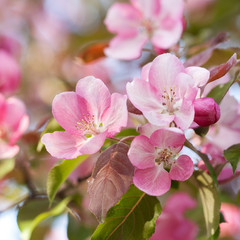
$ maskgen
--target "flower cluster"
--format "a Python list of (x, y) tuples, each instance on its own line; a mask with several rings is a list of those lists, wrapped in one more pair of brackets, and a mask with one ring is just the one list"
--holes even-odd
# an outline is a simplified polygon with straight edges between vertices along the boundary
[(29, 118), (27, 114), (26, 108), (23, 102), (19, 99), (15, 97), (8, 97), (16, 92), (19, 87), (20, 83), (20, 68), (18, 63), (14, 56), (14, 52), (9, 51), (17, 44), (15, 42), (11, 43), (11, 39), (7, 39), (8, 45), (2, 43), (6, 42), (1, 39), (0, 50), (0, 114), (0, 159), (5, 159), (14, 157), (19, 151), (19, 147), (16, 143), (28, 127), (29, 123)]

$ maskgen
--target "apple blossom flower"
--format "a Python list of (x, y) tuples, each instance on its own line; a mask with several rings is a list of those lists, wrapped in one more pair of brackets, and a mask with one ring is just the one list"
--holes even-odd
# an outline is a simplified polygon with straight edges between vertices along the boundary
[(14, 58), (9, 54), (6, 51), (0, 50), (0, 93), (7, 94), (13, 93), (14, 92), (18, 89), (20, 81), (20, 69), (18, 64)]
[(136, 78), (130, 83), (128, 83), (126, 87), (129, 98), (135, 107), (139, 109), (151, 124), (158, 126), (162, 126), (169, 125), (172, 121), (179, 127), (184, 130), (190, 126), (194, 118), (194, 107), (193, 103), (200, 87), (207, 83), (209, 76), (209, 71), (200, 67), (191, 67), (185, 68), (179, 59), (172, 54), (166, 53), (155, 58), (152, 63), (149, 63), (143, 67), (142, 71), (141, 78)]
[[(149, 138), (143, 135), (137, 136), (133, 141), (129, 150), (128, 155), (131, 162), (136, 168), (134, 173), (133, 182), (136, 187), (150, 195), (159, 196), (167, 192), (170, 188), (171, 184), (171, 180), (184, 181), (188, 179), (193, 174), (193, 163), (190, 157), (186, 155), (177, 156), (184, 144), (185, 140), (184, 133), (180, 129), (172, 127), (173, 128), (163, 128), (155, 131)], [(170, 170), (169, 173), (166, 169)]]
[(183, 31), (183, 12), (184, 4), (182, 0), (151, 0), (147, 1), (141, 0), (131, 0), (131, 4), (125, 3), (115, 3), (108, 11), (105, 21), (107, 28), (111, 33), (115, 33), (118, 35), (112, 39), (109, 46), (105, 52), (108, 56), (120, 59), (129, 60), (137, 58), (141, 55), (141, 51), (144, 45), (150, 40), (155, 48), (167, 49), (177, 43), (180, 38)]
[(214, 100), (213, 98), (207, 97), (202, 97), (204, 98), (199, 98), (194, 100), (194, 109), (195, 113), (194, 120), (199, 126), (207, 126), (211, 125), (215, 123), (219, 120), (220, 116), (220, 109), (218, 105)]
[(26, 109), (24, 103), (20, 100), (14, 97), (11, 97), (5, 100), (4, 96), (0, 93), (0, 159), (5, 159), (14, 157), (19, 151), (19, 146), (15, 144), (27, 128), (29, 124), (29, 118), (26, 113)]
[(155, 231), (149, 240), (195, 240), (197, 235), (198, 229), (197, 225), (193, 222), (187, 219), (184, 215), (185, 211), (194, 208), (196, 205), (196, 201), (189, 196), (185, 193), (174, 193), (171, 197), (167, 199), (166, 205), (165, 205), (161, 214), (156, 222)]
[(221, 211), (223, 214), (224, 218), (226, 222), (220, 223), (220, 237), (233, 237), (233, 239), (239, 239), (240, 237), (240, 210), (236, 205), (228, 203), (222, 203), (221, 206)]
[(79, 80), (76, 87), (76, 92), (66, 92), (58, 94), (53, 101), (52, 108), (53, 116), (66, 131), (57, 131), (53, 133), (44, 134), (42, 138), (42, 142), (46, 147), (47, 151), (53, 156), (59, 158), (67, 158), (71, 159), (83, 154), (92, 154), (97, 152), (102, 146), (107, 137), (111, 137), (120, 131), (121, 127), (126, 126), (128, 116), (126, 102), (127, 96), (116, 93), (111, 95), (105, 84), (101, 80), (91, 76)]

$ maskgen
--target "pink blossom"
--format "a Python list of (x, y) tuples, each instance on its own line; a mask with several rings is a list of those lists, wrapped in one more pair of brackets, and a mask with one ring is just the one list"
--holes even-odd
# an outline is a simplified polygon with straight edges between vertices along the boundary
[(156, 221), (155, 232), (149, 240), (195, 240), (197, 235), (198, 229), (197, 225), (191, 221), (187, 219), (184, 215), (185, 211), (193, 208), (196, 206), (196, 202), (191, 197), (184, 193), (176, 193), (170, 197), (167, 201), (163, 211), (160, 216)]
[(224, 218), (226, 222), (220, 224), (220, 237), (234, 237), (234, 239), (239, 239), (240, 237), (240, 209), (236, 206), (232, 204), (228, 203), (222, 203), (221, 206), (221, 211), (223, 214)]
[(0, 159), (13, 158), (19, 151), (19, 146), (15, 144), (27, 128), (29, 124), (29, 120), (24, 103), (20, 100), (14, 97), (9, 98), (5, 99), (3, 95), (0, 94)]
[(0, 50), (0, 93), (7, 94), (13, 93), (14, 92), (18, 89), (20, 81), (20, 69), (18, 64), (14, 58), (9, 54), (6, 52), (2, 50)]
[(65, 130), (61, 132), (47, 133), (42, 137), (42, 141), (45, 145), (48, 152), (53, 156), (59, 158), (75, 158), (80, 155), (85, 154), (92, 154), (97, 152), (101, 147), (107, 137), (111, 137), (120, 131), (121, 127), (127, 126), (127, 109), (126, 104), (127, 96), (116, 93), (110, 95), (109, 91), (103, 82), (99, 79), (90, 76), (84, 78), (79, 81), (76, 87), (76, 92), (66, 92), (59, 94), (54, 98), (52, 106), (53, 116)]
[(130, 83), (127, 84), (127, 92), (130, 100), (136, 108), (140, 110), (151, 124), (159, 126), (169, 125), (173, 120), (177, 126), (184, 130), (190, 126), (194, 118), (194, 107), (193, 102), (195, 99), (200, 86), (203, 86), (208, 81), (209, 75), (209, 71), (200, 67), (191, 67), (185, 68), (179, 59), (174, 55), (166, 53), (155, 58), (153, 62), (146, 65), (142, 70), (142, 74), (140, 79), (136, 78)]
[(180, 38), (183, 31), (183, 9), (184, 5), (182, 0), (151, 0), (147, 1), (141, 0), (131, 0), (131, 4), (125, 3), (115, 3), (109, 10), (105, 19), (105, 23), (109, 31), (118, 35), (111, 40), (109, 48), (107, 48), (105, 52), (108, 56), (116, 58), (128, 60), (138, 58), (141, 54), (141, 50), (145, 44), (150, 40), (155, 48), (167, 49), (177, 43)]
[[(185, 155), (178, 156), (178, 154), (182, 148), (185, 141), (184, 133), (179, 128), (163, 128), (153, 132), (150, 138), (143, 135), (137, 136), (132, 143), (128, 155), (131, 162), (136, 168), (133, 179), (134, 184), (140, 189), (150, 195), (159, 196), (167, 192), (170, 188), (171, 184), (171, 180), (184, 181), (192, 175), (193, 171), (193, 163), (189, 156)], [(169, 173), (166, 169), (170, 169)]]
[(205, 97), (203, 98), (199, 98), (194, 100), (194, 109), (195, 113), (194, 120), (199, 126), (207, 126), (211, 125), (215, 123), (219, 120), (220, 116), (220, 109), (218, 105), (214, 100), (214, 99), (209, 97)]

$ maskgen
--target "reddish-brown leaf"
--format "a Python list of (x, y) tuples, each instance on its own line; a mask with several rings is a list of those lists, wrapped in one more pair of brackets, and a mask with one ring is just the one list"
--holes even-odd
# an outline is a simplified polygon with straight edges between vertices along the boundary
[[(206, 42), (202, 44), (195, 46), (190, 49), (189, 48), (188, 54), (193, 55), (193, 56), (187, 59), (184, 64), (185, 67), (194, 66), (201, 66), (207, 62), (211, 57), (213, 53), (214, 50), (218, 47), (220, 43), (226, 42), (228, 40), (229, 36), (227, 33), (223, 32), (221, 33), (220, 33), (214, 38), (213, 38)], [(198, 54), (194, 54), (197, 52), (199, 52)]]
[(218, 79), (224, 76), (231, 68), (237, 64), (237, 56), (235, 52), (232, 56), (227, 62), (216, 67), (210, 71), (210, 77), (208, 83), (209, 83)]
[(142, 115), (142, 112), (135, 107), (128, 98), (127, 102), (127, 106), (128, 112), (133, 113), (138, 115)]
[(122, 143), (118, 143), (113, 145), (103, 152), (98, 159), (88, 186), (88, 191), (90, 200), (89, 207), (90, 211), (92, 211), (99, 220), (102, 220), (105, 216), (108, 210), (121, 199), (121, 196), (126, 193), (129, 187), (132, 182), (133, 172), (134, 174), (134, 169), (132, 165), (129, 160), (127, 155), (129, 148), (126, 144)]
[(82, 50), (79, 54), (77, 58), (85, 63), (90, 63), (100, 58), (105, 57), (104, 50), (108, 45), (108, 43), (97, 43), (89, 45)]

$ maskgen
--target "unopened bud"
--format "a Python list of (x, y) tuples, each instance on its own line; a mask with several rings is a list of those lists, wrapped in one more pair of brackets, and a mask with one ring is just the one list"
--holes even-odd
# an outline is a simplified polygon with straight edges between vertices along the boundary
[(218, 105), (214, 100), (214, 99), (209, 97), (205, 97), (203, 98), (195, 99), (194, 104), (195, 115), (194, 120), (199, 126), (204, 126), (202, 127), (208, 126), (215, 123), (219, 120), (220, 116), (220, 109)]

